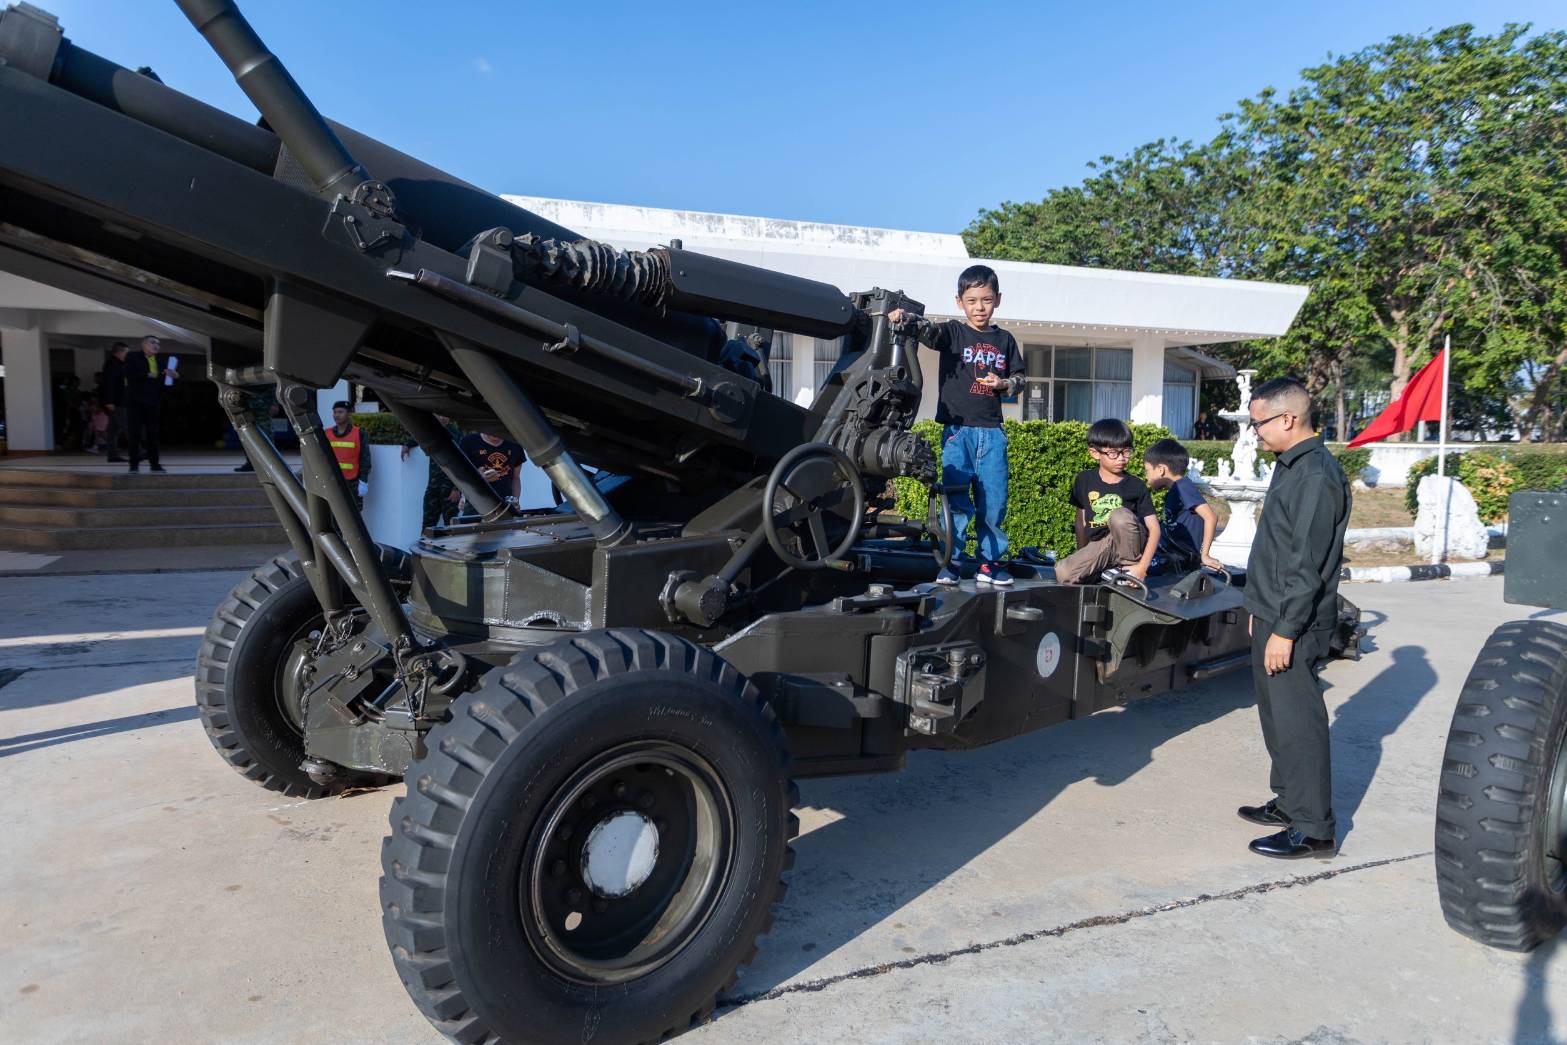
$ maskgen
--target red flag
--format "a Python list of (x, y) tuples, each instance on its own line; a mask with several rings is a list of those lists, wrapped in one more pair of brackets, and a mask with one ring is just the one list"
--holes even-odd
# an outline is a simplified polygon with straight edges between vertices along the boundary
[(1409, 430), (1420, 421), (1440, 421), (1442, 416), (1442, 400), (1443, 368), (1447, 354), (1444, 348), (1412, 378), (1403, 391), (1359, 434), (1347, 444), (1351, 448), (1378, 441)]

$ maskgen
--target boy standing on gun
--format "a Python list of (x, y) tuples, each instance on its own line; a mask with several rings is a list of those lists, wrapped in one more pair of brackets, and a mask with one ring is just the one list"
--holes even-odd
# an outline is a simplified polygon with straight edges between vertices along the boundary
[[(961, 556), (970, 520), (975, 522), (979, 566), (974, 579), (982, 585), (1008, 586), (1014, 582), (1002, 564), (1009, 543), (1001, 528), (1007, 502), (1007, 441), (1002, 426), (1000, 398), (1016, 394), (1024, 381), (1023, 360), (1012, 334), (990, 324), (1001, 299), (998, 276), (989, 266), (975, 265), (963, 270), (958, 279), (956, 302), (966, 319), (934, 323), (917, 318), (918, 340), (939, 353), (940, 390), (936, 419), (943, 427), (942, 440), (943, 485), (963, 487), (963, 493), (950, 495), (955, 539)], [(955, 585), (962, 579), (955, 560), (937, 575), (938, 584)], [(903, 310), (895, 310), (887, 316), (892, 324), (903, 320)]]

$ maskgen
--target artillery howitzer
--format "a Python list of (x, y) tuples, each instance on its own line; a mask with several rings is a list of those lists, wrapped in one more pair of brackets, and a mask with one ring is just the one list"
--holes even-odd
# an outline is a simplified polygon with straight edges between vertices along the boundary
[[(228, 2), (179, 0), (264, 117), (252, 126), (69, 44), (50, 15), (19, 5), (0, 18), (0, 267), (210, 336), (210, 375), (293, 549), (259, 568), (219, 607), (201, 649), (195, 686), (205, 728), (221, 754), (249, 779), (291, 795), (324, 796), (350, 785), (406, 778), (384, 849), (381, 892), (387, 941), (409, 994), (438, 1028), (458, 1039), (645, 1041), (702, 1019), (767, 928), (791, 859), (796, 777), (898, 770), (911, 749), (975, 747), (1185, 685), (1247, 663), (1247, 620), (1231, 578), (1198, 572), (1137, 585), (1056, 585), (1047, 564), (1019, 563), (1015, 589), (935, 588), (956, 539), (938, 487), (927, 520), (905, 520), (866, 505), (890, 477), (936, 481), (934, 455), (910, 430), (923, 380), (909, 330), (887, 314), (923, 310), (896, 291), (854, 293), (668, 246), (628, 253), (580, 237), (321, 116)], [(477, 510), (478, 521), (436, 529), (405, 554), (374, 545), (325, 443), (314, 394), (344, 377), (370, 387)], [(522, 512), (496, 497), (436, 417), (515, 439), (558, 486), (565, 511)], [(765, 349), (773, 329), (836, 340), (840, 358), (809, 408), (767, 394)], [(297, 479), (247, 411), (244, 387), (271, 384), (301, 442)]]
[[(1444, 916), (1453, 929), (1482, 943), (1507, 950), (1528, 951), (1556, 936), (1567, 923), (1567, 626), (1535, 617), (1501, 624), (1486, 640), (1461, 690), (1448, 733), (1436, 809), (1435, 858), (1439, 895)], [(1567, 489), (1550, 492), (1519, 492), (1510, 497), (1504, 599), (1510, 603), (1567, 610)]]

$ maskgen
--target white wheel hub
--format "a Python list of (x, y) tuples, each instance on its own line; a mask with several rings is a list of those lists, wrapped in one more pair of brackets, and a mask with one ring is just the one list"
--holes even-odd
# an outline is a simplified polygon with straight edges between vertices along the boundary
[(602, 820), (591, 829), (583, 847), (581, 872), (584, 882), (598, 895), (610, 898), (624, 897), (639, 888), (652, 874), (658, 855), (659, 832), (654, 823), (638, 811), (620, 811)]

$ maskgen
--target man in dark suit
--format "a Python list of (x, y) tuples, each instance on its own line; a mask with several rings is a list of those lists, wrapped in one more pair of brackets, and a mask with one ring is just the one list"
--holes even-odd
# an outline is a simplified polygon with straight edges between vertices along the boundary
[(103, 365), (99, 394), (101, 402), (109, 419), (106, 438), (108, 461), (112, 463), (124, 463), (127, 459), (119, 453), (119, 442), (125, 431), (125, 363), (128, 347), (124, 341), (115, 341), (111, 347)]
[(144, 451), (153, 473), (165, 472), (159, 461), (159, 428), (162, 397), (167, 382), (178, 378), (178, 372), (168, 366), (168, 357), (159, 353), (160, 341), (156, 336), (150, 335), (142, 339), (139, 352), (127, 359), (124, 365), (126, 418), (130, 473), (139, 473), (139, 464)]
[(1250, 843), (1251, 851), (1274, 858), (1331, 857), (1335, 850), (1336, 825), (1333, 817), (1328, 716), (1318, 677), (1337, 618), (1337, 595), (1351, 495), (1344, 473), (1311, 426), (1311, 400), (1304, 385), (1292, 378), (1278, 378), (1257, 387), (1250, 404), (1250, 423), (1262, 448), (1276, 454), (1276, 463), (1247, 567), (1244, 602), (1252, 617), (1251, 664), (1263, 735), (1271, 761), (1270, 785), (1276, 797), (1259, 806), (1243, 806), (1237, 811), (1242, 818), (1278, 831)]

